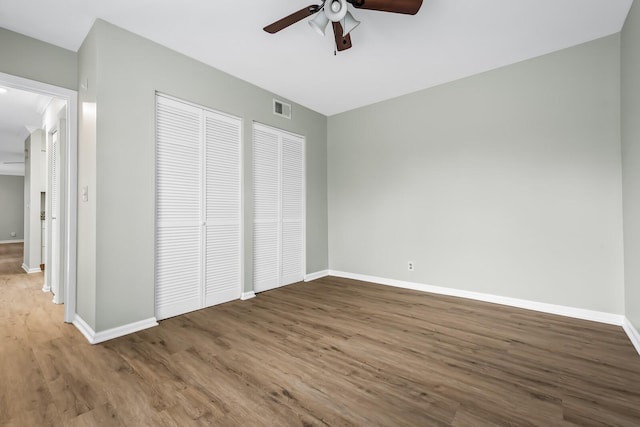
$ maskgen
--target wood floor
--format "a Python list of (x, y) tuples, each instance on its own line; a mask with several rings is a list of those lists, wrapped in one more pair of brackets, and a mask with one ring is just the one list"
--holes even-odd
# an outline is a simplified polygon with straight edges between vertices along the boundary
[(193, 425), (248, 426), (482, 426), (486, 425), (537, 426), (601, 425), (640, 426), (640, 358), (621, 328), (489, 304), (398, 289), (331, 277), (263, 293), (253, 300), (233, 302), (160, 322), (160, 326), (91, 347), (73, 326), (62, 323), (63, 307), (51, 304), (51, 296), (40, 291), (41, 274), (0, 275), (0, 426), (189, 426)]
[(6, 244), (0, 244), (0, 275), (15, 274), (20, 274), (25, 271), (21, 267), (24, 258), (23, 247), (24, 243), (8, 243)]

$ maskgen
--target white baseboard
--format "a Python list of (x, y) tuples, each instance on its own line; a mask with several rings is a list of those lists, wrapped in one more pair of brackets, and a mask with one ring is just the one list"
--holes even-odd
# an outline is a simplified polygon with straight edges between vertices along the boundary
[(328, 276), (329, 276), (329, 270), (321, 270), (323, 271), (313, 272), (315, 273), (306, 274), (304, 277), (304, 281), (307, 282), (322, 278)]
[(103, 331), (95, 332), (77, 313), (73, 322), (72, 322), (91, 344), (96, 344), (146, 329), (159, 325), (155, 317), (143, 320)]
[(42, 272), (41, 268), (40, 267), (34, 268), (30, 268), (25, 264), (23, 262), (22, 266), (21, 266), (24, 271), (29, 274), (33, 274)]
[(19, 243), (23, 243), (24, 241), (23, 239), (19, 239), (17, 240), (4, 240), (0, 241), (0, 244), (4, 244)]
[(333, 276), (347, 278), (379, 284), (420, 291), (481, 301), (537, 311), (552, 314), (609, 324), (618, 326), (622, 326), (624, 322), (624, 316), (610, 313), (532, 301), (494, 295), (451, 288), (441, 287), (417, 283), (344, 272), (330, 270), (329, 273)]
[(629, 320), (629, 319), (625, 317), (623, 327), (630, 340), (640, 356), (640, 333), (633, 325)]
[(76, 314), (73, 322), (72, 323), (85, 337), (89, 342), (89, 343), (94, 344), (95, 331), (78, 315)]
[(47, 283), (43, 284), (42, 291), (46, 293), (49, 292), (51, 292), (51, 287), (47, 284), (45, 284)]
[(249, 291), (251, 292), (243, 292), (241, 295), (240, 299), (242, 300), (246, 300), (251, 299), (255, 297), (255, 295), (254, 291)]

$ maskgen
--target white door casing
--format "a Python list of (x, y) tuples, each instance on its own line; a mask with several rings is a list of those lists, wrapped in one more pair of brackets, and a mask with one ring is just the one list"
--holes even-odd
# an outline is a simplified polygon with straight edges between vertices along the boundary
[(76, 312), (76, 262), (77, 240), (77, 131), (78, 105), (78, 95), (76, 91), (0, 72), (0, 85), (9, 88), (14, 88), (59, 98), (65, 101), (67, 108), (67, 119), (64, 124), (65, 130), (64, 137), (59, 141), (66, 160), (61, 171), (64, 186), (59, 191), (64, 194), (64, 217), (58, 219), (64, 223), (62, 238), (64, 251), (60, 257), (60, 268), (63, 272), (64, 316), (64, 322), (71, 323), (75, 320)]

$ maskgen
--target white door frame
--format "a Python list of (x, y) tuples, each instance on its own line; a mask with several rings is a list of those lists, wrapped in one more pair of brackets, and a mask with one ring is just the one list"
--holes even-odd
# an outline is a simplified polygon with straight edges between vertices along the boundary
[(66, 141), (61, 141), (62, 147), (67, 153), (64, 174), (65, 188), (61, 189), (65, 196), (65, 216), (64, 220), (65, 235), (63, 236), (65, 251), (61, 254), (62, 264), (61, 268), (64, 275), (64, 322), (71, 323), (75, 320), (76, 312), (76, 264), (77, 242), (77, 128), (78, 106), (78, 95), (76, 91), (0, 72), (0, 85), (50, 96), (65, 100), (67, 104)]

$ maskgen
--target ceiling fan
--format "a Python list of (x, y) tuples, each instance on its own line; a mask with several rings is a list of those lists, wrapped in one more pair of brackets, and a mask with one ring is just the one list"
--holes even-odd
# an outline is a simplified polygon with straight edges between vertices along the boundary
[(360, 24), (347, 9), (349, 4), (358, 9), (365, 9), (414, 15), (418, 12), (424, 0), (322, 0), (321, 5), (310, 5), (279, 20), (265, 27), (264, 31), (274, 34), (312, 15), (317, 14), (315, 18), (309, 21), (310, 26), (323, 36), (327, 25), (331, 20), (337, 50), (342, 51), (352, 47), (350, 32)]

